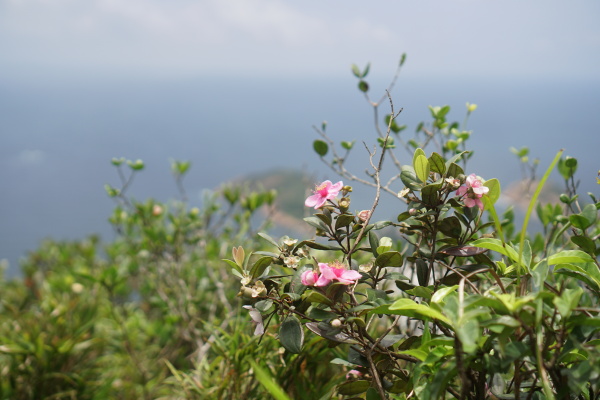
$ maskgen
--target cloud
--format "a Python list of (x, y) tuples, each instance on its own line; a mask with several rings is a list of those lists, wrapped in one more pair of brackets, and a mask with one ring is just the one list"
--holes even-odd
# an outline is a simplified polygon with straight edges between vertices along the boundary
[[(340, 19), (334, 23), (327, 18), (328, 12), (319, 13), (282, 0), (205, 0), (199, 1), (177, 0), (170, 1), (146, 0), (90, 0), (83, 2), (72, 0), (11, 0), (0, 8), (0, 49), (7, 47), (13, 61), (96, 66), (109, 65), (149, 68), (177, 67), (213, 71), (228, 67), (243, 59), (246, 67), (256, 68), (267, 65), (280, 65), (285, 54), (292, 65), (300, 61), (298, 52), (310, 52), (323, 47), (332, 51), (351, 42), (355, 44), (367, 41), (381, 41), (391, 38), (391, 31), (365, 18)], [(11, 39), (3, 42), (2, 37)]]
[(505, 1), (501, 3), (466, 0), (456, 1), (406, 2), (343, 0), (305, 0), (301, 1), (277, 0), (6, 0), (0, 3), (0, 50), (6, 61), (4, 66), (15, 72), (29, 68), (43, 71), (47, 68), (71, 72), (100, 70), (171, 74), (183, 73), (206, 74), (282, 74), (289, 76), (299, 72), (326, 75), (337, 72), (352, 62), (394, 65), (401, 52), (408, 52), (411, 62), (409, 67), (423, 74), (441, 73), (482, 74), (556, 75), (566, 71), (573, 75), (596, 75), (596, 66), (600, 59), (600, 33), (594, 17), (600, 8), (595, 2), (564, 5), (560, 0)]

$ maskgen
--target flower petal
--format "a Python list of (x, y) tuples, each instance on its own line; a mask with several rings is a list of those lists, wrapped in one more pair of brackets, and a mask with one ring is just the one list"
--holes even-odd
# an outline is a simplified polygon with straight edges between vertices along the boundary
[(318, 194), (314, 194), (306, 199), (305, 202), (305, 206), (309, 207), (313, 207), (316, 209), (320, 208), (326, 201), (326, 199)]

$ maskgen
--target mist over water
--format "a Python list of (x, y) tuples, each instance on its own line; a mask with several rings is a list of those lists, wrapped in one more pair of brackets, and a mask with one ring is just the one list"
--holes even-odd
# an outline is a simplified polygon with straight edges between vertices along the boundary
[[(343, 76), (338, 79), (273, 80), (213, 79), (157, 80), (143, 79), (68, 79), (40, 82), (0, 82), (0, 181), (3, 189), (0, 195), (0, 259), (7, 258), (11, 265), (9, 275), (16, 273), (18, 260), (45, 238), (74, 239), (98, 232), (105, 241), (114, 237), (107, 220), (114, 204), (104, 192), (104, 184), (119, 185), (118, 177), (110, 162), (112, 156), (144, 160), (146, 167), (135, 179), (130, 193), (140, 200), (149, 197), (166, 200), (177, 196), (177, 189), (170, 173), (170, 159), (191, 160), (192, 168), (184, 180), (192, 205), (199, 205), (203, 189), (214, 189), (221, 183), (255, 172), (286, 168), (301, 169), (319, 179), (336, 179), (312, 151), (312, 141), (318, 137), (311, 126), (328, 120), (327, 132), (334, 141), (358, 140), (348, 164), (358, 176), (369, 164), (362, 140), (371, 146), (375, 143), (372, 113), (352, 78)], [(404, 108), (398, 122), (409, 126), (403, 135), (410, 138), (418, 122), (430, 120), (428, 105), (452, 105), (448, 120), (463, 122), (466, 101), (479, 105), (466, 127), (474, 132), (469, 147), (476, 151), (466, 170), (488, 178), (497, 177), (504, 185), (521, 177), (518, 164), (508, 147), (530, 146), (532, 158), (540, 157), (539, 177), (559, 149), (579, 160), (578, 177), (582, 180), (580, 193), (599, 192), (595, 179), (598, 170), (600, 82), (539, 82), (490, 79), (445, 81), (426, 79), (405, 79), (401, 78), (392, 94), (395, 109)], [(361, 209), (370, 207), (371, 192), (356, 190), (352, 208)], [(399, 204), (385, 197), (380, 213), (394, 213)], [(373, 93), (382, 93), (386, 82), (370, 81)], [(402, 163), (410, 163), (410, 156), (399, 152)], [(554, 172), (553, 179), (560, 185), (558, 174)]]

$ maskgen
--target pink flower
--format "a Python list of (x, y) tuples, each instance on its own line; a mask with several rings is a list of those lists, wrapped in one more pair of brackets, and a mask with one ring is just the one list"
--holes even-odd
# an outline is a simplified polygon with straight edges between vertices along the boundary
[(305, 202), (305, 206), (309, 207), (313, 207), (317, 209), (323, 206), (327, 201), (332, 199), (336, 197), (343, 186), (342, 180), (334, 184), (330, 181), (326, 180), (318, 186), (316, 188), (311, 196), (307, 198)]
[(488, 193), (489, 188), (483, 185), (481, 178), (476, 176), (475, 174), (471, 174), (466, 178), (465, 185), (458, 188), (457, 193), (456, 191), (457, 196), (464, 197), (464, 203), (466, 207), (471, 207), (478, 206), (483, 211), (483, 204), (480, 199), (484, 194)]
[(336, 280), (341, 283), (347, 285), (353, 284), (362, 276), (358, 271), (350, 270), (346, 269), (344, 265), (343, 265), (338, 262), (335, 262), (331, 265), (324, 263), (318, 263), (321, 274), (318, 280), (315, 284), (315, 286), (324, 286), (330, 283), (331, 281)]
[(308, 271), (304, 271), (301, 275), (301, 281), (303, 285), (308, 286), (313, 286), (317, 282), (319, 278), (319, 274), (317, 272), (310, 270), (306, 270)]
[(346, 379), (348, 380), (360, 378), (363, 374), (363, 373), (355, 369), (348, 371), (348, 373), (346, 375)]

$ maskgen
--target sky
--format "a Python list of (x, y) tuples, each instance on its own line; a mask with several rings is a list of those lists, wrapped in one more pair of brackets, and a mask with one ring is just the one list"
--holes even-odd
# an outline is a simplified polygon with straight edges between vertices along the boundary
[(369, 61), (379, 65), (395, 65), (401, 53), (406, 52), (410, 58), (405, 73), (420, 76), (478, 77), (482, 76), (559, 78), (564, 79), (596, 79), (600, 55), (600, 3), (596, 0), (493, 0), (362, 0), (101, 0), (1, 0), (0, 5), (0, 57), (4, 78), (43, 79), (48, 76), (175, 76), (305, 77), (332, 76), (346, 70), (352, 61), (364, 66)]
[[(321, 166), (310, 148), (316, 135), (311, 126), (327, 119), (333, 140), (366, 140), (372, 129), (371, 116), (350, 72), (350, 64), (372, 65), (369, 80), (375, 96), (383, 91), (404, 52), (408, 56), (394, 94), (395, 103), (405, 108), (401, 119), (411, 127), (428, 116), (427, 105), (453, 104), (453, 118), (462, 118), (465, 101), (480, 103), (469, 125), (474, 130), (473, 145), (486, 151), (479, 166), (482, 175), (496, 176), (496, 169), (518, 178), (518, 168), (507, 147), (533, 146), (545, 165), (561, 146), (578, 158), (587, 180), (595, 186), (600, 100), (600, 0), (591, 0), (177, 0), (0, 0), (0, 245), (0, 258), (7, 257), (12, 263), (45, 236), (74, 238), (109, 228), (106, 219), (113, 205), (101, 190), (104, 183), (114, 183), (114, 172), (107, 161), (114, 156), (148, 160), (147, 178), (136, 179), (136, 187), (155, 191), (172, 188), (168, 169), (161, 173), (169, 158), (193, 161), (188, 183), (198, 192), (257, 168)], [(269, 156), (265, 156), (263, 144), (269, 142)]]

